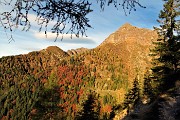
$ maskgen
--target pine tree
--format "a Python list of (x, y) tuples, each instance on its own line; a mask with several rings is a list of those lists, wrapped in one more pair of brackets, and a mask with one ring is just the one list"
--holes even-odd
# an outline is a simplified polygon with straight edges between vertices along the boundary
[(138, 105), (138, 103), (140, 99), (140, 88), (139, 83), (137, 78), (136, 77), (133, 84), (133, 88), (129, 90), (129, 91), (125, 96), (124, 105), (124, 109), (127, 108), (128, 110), (128, 111), (134, 108), (137, 103)]
[(164, 6), (163, 10), (160, 11), (158, 23), (159, 22), (161, 27), (155, 28), (157, 30), (159, 37), (157, 41), (155, 43), (154, 41), (155, 47), (152, 51), (153, 52), (152, 56), (154, 56), (153, 63), (152, 74), (151, 78), (153, 85), (151, 86), (155, 86), (155, 88), (159, 90), (156, 94), (158, 94), (171, 88), (172, 88), (176, 80), (180, 77), (178, 74), (179, 74), (180, 62), (180, 51), (179, 30), (178, 16), (180, 15), (180, 10), (179, 12), (180, 5), (179, 0), (166, 0)]
[(84, 102), (82, 111), (80, 111), (76, 118), (76, 120), (99, 120), (100, 108), (100, 104), (97, 98), (95, 93), (92, 93), (88, 95), (88, 99)]

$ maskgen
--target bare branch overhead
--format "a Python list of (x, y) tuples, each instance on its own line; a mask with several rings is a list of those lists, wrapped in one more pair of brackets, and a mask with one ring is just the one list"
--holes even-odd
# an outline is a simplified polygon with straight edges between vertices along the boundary
[[(40, 27), (39, 26), (39, 31), (45, 31), (45, 35), (47, 33), (48, 29), (51, 29), (51, 32), (56, 33), (58, 38), (59, 34), (61, 34), (61, 35), (65, 34), (69, 34), (73, 35), (74, 33), (78, 38), (81, 34), (81, 36), (86, 36), (86, 30), (92, 26), (89, 24), (89, 20), (86, 15), (93, 11), (91, 8), (92, 2), (91, 4), (89, 0), (18, 0), (14, 1), (10, 0), (0, 0), (0, 5), (7, 6), (11, 6), (12, 9), (8, 11), (4, 11), (0, 12), (0, 27), (2, 27), (6, 30), (12, 31), (19, 26), (23, 26), (23, 30), (27, 31), (30, 29), (31, 25), (31, 21), (28, 16), (30, 14), (35, 13), (36, 15), (36, 19), (37, 23)], [(136, 5), (143, 7), (139, 2), (139, 0), (97, 0), (98, 3), (100, 3), (100, 8), (103, 9), (107, 5), (114, 4), (114, 7), (117, 7), (118, 5), (122, 6), (126, 14), (126, 9), (130, 14), (131, 10), (136, 10)], [(52, 20), (54, 24), (50, 26), (49, 24)]]

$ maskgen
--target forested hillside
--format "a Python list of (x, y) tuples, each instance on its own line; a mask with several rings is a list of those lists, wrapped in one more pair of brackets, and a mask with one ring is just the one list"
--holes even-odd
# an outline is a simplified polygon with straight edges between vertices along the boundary
[(148, 101), (150, 98), (146, 93), (150, 93), (150, 85), (148, 81), (149, 70), (152, 66), (152, 57), (148, 55), (152, 53), (151, 49), (156, 45), (152, 44), (158, 39), (158, 35), (156, 31), (154, 31), (142, 28), (138, 28), (126, 23), (115, 32), (108, 37), (101, 45), (93, 49), (88, 49), (82, 48), (75, 50), (70, 50), (66, 52), (55, 46), (51, 46), (45, 49), (24, 55), (4, 57), (0, 58), (0, 107), (1, 111), (0, 116), (1, 119), (43, 119), (41, 120), (50, 119), (60, 119), (71, 120), (75, 119), (79, 120), (90, 119), (94, 120), (103, 119), (118, 119), (122, 118), (129, 113), (135, 114), (133, 110), (137, 108), (136, 105), (143, 107), (142, 102)]
[[(22, 115), (16, 116), (17, 111), (16, 110), (17, 105), (28, 101), (22, 101), (26, 99), (35, 100), (28, 111), (24, 111), (26, 115), (33, 118), (37, 118), (37, 116), (42, 119), (59, 118), (75, 119), (75, 118), (83, 107), (83, 104), (92, 92), (96, 94), (99, 107), (99, 116), (101, 119), (113, 117), (112, 112), (113, 114), (115, 108), (123, 103), (124, 96), (131, 87), (135, 78), (137, 77), (139, 82), (143, 83), (143, 73), (150, 65), (150, 60), (148, 57), (149, 49), (152, 45), (152, 41), (157, 37), (156, 33), (150, 30), (137, 28), (129, 24), (125, 24), (117, 31), (111, 35), (98, 47), (90, 50), (81, 48), (77, 50), (72, 50), (67, 53), (63, 51), (58, 47), (52, 46), (40, 51), (32, 52), (26, 55), (4, 57), (0, 59), (0, 73), (1, 93), (3, 97), (1, 100), (1, 109), (5, 112), (1, 112), (1, 118), (22, 118)], [(10, 92), (18, 90), (26, 92), (26, 88), (29, 91), (23, 96), (23, 100), (16, 103), (16, 99), (20, 97), (16, 94)], [(27, 98), (26, 94), (31, 94), (31, 95)], [(45, 111), (41, 111), (42, 107)], [(141, 36), (142, 33), (146, 35)], [(151, 38), (145, 38), (151, 36)]]

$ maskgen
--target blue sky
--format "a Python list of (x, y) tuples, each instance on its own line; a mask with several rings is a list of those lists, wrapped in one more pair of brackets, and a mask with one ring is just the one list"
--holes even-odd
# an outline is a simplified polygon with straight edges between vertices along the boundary
[[(135, 26), (142, 28), (146, 28), (153, 29), (153, 26), (158, 26), (158, 23), (156, 21), (158, 18), (159, 11), (161, 10), (163, 5), (162, 0), (139, 0), (143, 6), (146, 6), (146, 9), (141, 8), (138, 6), (136, 7), (137, 11), (132, 11), (131, 14), (126, 16), (121, 6), (117, 7), (119, 8), (118, 10), (112, 6), (106, 6), (104, 11), (101, 10), (99, 5), (98, 3), (97, 5), (95, 1), (92, 5), (92, 9), (95, 10), (87, 16), (89, 18), (90, 22), (90, 23), (93, 28), (89, 28), (86, 33), (87, 33), (88, 37), (82, 37), (78, 38), (74, 37), (71, 40), (70, 35), (65, 35), (63, 40), (58, 39), (55, 43), (54, 41), (55, 37), (49, 30), (48, 34), (48, 38), (45, 37), (44, 32), (42, 33), (38, 32), (38, 27), (35, 21), (32, 21), (32, 25), (31, 29), (27, 32), (23, 31), (20, 30), (22, 29), (16, 29), (13, 33), (13, 37), (15, 41), (9, 42), (8, 40), (10, 36), (10, 33), (5, 33), (3, 29), (1, 27), (0, 30), (0, 57), (5, 56), (23, 54), (25, 54), (32, 51), (37, 51), (45, 48), (49, 46), (57, 46), (64, 50), (74, 49), (82, 47), (90, 48), (94, 48), (100, 44), (101, 43), (112, 33), (116, 31), (119, 27), (128, 22), (129, 23)], [(0, 6), (0, 11), (5, 11), (7, 8)], [(30, 19), (34, 19), (35, 15), (31, 14), (30, 15)], [(49, 23), (52, 24), (54, 23)]]

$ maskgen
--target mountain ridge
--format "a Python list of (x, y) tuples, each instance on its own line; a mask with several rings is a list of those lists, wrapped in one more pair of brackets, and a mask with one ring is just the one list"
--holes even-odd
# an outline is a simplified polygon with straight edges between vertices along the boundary
[[(143, 75), (151, 66), (151, 59), (153, 59), (149, 56), (150, 50), (153, 46), (152, 42), (156, 40), (157, 39), (157, 35), (156, 31), (151, 30), (144, 28), (140, 28), (133, 26), (128, 23), (123, 24), (118, 30), (111, 34), (103, 41), (100, 45), (93, 49), (89, 49), (83, 48), (69, 50), (66, 52), (56, 46), (50, 46), (45, 49), (39, 51), (39, 53), (43, 55), (44, 56), (49, 56), (49, 60), (52, 61), (48, 64), (52, 64), (50, 66), (57, 64), (58, 60), (61, 60), (67, 57), (76, 56), (81, 55), (85, 53), (90, 53), (92, 52), (93, 54), (89, 56), (89, 55), (84, 56), (85, 61), (84, 62), (86, 65), (91, 64), (92, 60), (95, 62), (98, 61), (97, 58), (100, 59), (104, 56), (110, 57), (111, 56), (113, 60), (114, 57), (118, 57), (119, 61), (115, 62), (118, 63), (120, 60), (124, 67), (122, 71), (127, 72), (128, 76), (128, 82), (129, 80), (131, 84), (133, 80), (137, 75), (142, 82), (144, 75)], [(101, 58), (98, 58), (97, 54), (94, 55), (93, 51), (99, 54), (103, 54)], [(99, 70), (102, 66), (97, 64), (98, 65), (91, 65), (94, 66), (99, 66)], [(33, 52), (28, 53), (32, 55)], [(108, 64), (104, 65), (108, 67)], [(109, 54), (107, 55), (104, 54)], [(103, 64), (105, 63), (100, 63)]]
[(73, 49), (66, 52), (60, 48), (56, 46), (50, 46), (45, 49), (38, 51), (30, 52), (29, 54), (14, 56), (0, 58), (0, 85), (4, 85), (4, 81), (8, 80), (8, 82), (13, 84), (20, 80), (20, 82), (29, 75), (30, 75), (42, 82), (43, 86), (50, 88), (57, 87), (57, 93), (62, 101), (61, 102), (60, 106), (62, 106), (65, 114), (73, 111), (74, 115), (75, 114), (83, 101), (85, 101), (86, 97), (91, 90), (95, 91), (100, 97), (101, 109), (109, 114), (113, 110), (113, 106), (119, 104), (123, 103), (124, 97), (128, 90), (132, 88), (132, 85), (135, 78), (137, 78), (141, 85), (143, 84), (144, 75), (146, 71), (151, 67), (151, 59), (149, 56), (150, 51), (149, 49), (153, 46), (152, 41), (156, 40), (157, 35), (154, 31), (146, 29), (138, 28), (126, 23), (116, 31), (109, 36), (102, 44), (93, 49), (79, 48), (81, 49)]

